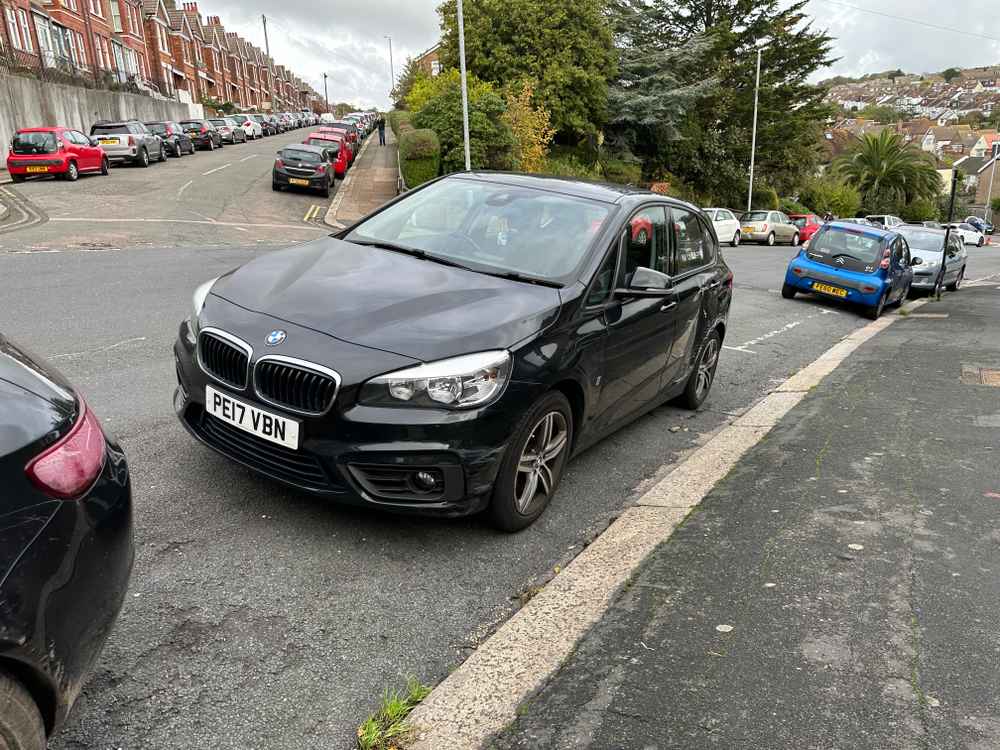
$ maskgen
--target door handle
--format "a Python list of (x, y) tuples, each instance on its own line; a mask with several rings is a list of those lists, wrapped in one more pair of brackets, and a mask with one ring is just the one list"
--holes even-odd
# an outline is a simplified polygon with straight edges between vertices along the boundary
[(660, 312), (665, 312), (670, 310), (676, 307), (678, 303), (675, 301), (669, 301), (671, 302), (666, 302), (660, 306)]

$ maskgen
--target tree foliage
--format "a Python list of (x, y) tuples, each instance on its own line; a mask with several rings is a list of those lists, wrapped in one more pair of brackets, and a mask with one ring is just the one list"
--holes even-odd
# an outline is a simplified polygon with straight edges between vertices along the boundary
[[(561, 133), (576, 136), (593, 133), (604, 123), (607, 110), (607, 82), (614, 75), (615, 58), (610, 31), (604, 13), (605, 0), (578, 0), (556, 3), (545, 0), (479, 0), (464, 5), (466, 56), (468, 70), (482, 80), (503, 87), (511, 82), (529, 79), (537, 81), (535, 92), (537, 103), (551, 114), (552, 125)], [(456, 0), (445, 0), (438, 10), (441, 19), (442, 39), (439, 54), (444, 67), (459, 68)]]
[(949, 83), (955, 79), (961, 76), (961, 72), (958, 68), (951, 67), (941, 72), (941, 74), (945, 81)]
[(519, 85), (511, 87), (506, 94), (506, 109), (502, 116), (502, 120), (510, 129), (513, 140), (513, 156), (516, 168), (527, 173), (544, 171), (548, 149), (556, 131), (551, 127), (549, 112), (534, 103), (534, 82), (526, 80)]
[(413, 88), (419, 80), (429, 78), (423, 68), (419, 66), (414, 58), (408, 57), (391, 93), (391, 97), (396, 108), (399, 109), (406, 107), (406, 100)]
[(990, 206), (994, 213), (1000, 213), (1000, 197), (995, 197), (991, 199)]
[(838, 217), (854, 217), (861, 206), (861, 197), (857, 190), (834, 176), (826, 175), (811, 178), (805, 182), (799, 194), (799, 200), (821, 216), (830, 213)]
[(835, 161), (834, 168), (837, 175), (856, 188), (861, 195), (866, 208), (873, 211), (887, 211), (894, 207), (898, 208), (919, 199), (936, 200), (941, 192), (941, 182), (934, 163), (927, 154), (908, 145), (898, 133), (886, 129), (877, 134), (867, 134), (858, 139), (852, 148)]

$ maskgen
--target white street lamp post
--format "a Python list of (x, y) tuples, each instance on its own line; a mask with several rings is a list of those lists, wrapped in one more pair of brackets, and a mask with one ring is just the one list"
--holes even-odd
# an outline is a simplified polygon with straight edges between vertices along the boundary
[(992, 191), (995, 178), (997, 161), (1000, 157), (1000, 151), (994, 149), (993, 151), (994, 157), (992, 166), (990, 179), (984, 212), (984, 216), (988, 222), (992, 220), (992, 208), (991, 204), (992, 196)]
[(755, 86), (754, 105), (752, 135), (751, 155), (749, 173), (749, 182), (747, 208), (748, 213), (752, 210), (752, 201), (756, 142), (758, 111), (758, 101), (760, 82), (762, 48), (758, 46), (757, 51), (756, 81)]
[(463, 0), (457, 0), (457, 12), (459, 43), (461, 86), (463, 114), (463, 124), (465, 167), (467, 171), (471, 170), (470, 142), (469, 137), (468, 95), (467, 88), (464, 31)]

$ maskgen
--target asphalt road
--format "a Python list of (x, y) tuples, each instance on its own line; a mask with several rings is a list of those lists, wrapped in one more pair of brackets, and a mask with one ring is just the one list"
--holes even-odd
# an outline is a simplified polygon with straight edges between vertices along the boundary
[[(790, 248), (745, 247), (725, 252), (736, 275), (736, 293), (726, 345), (713, 392), (701, 413), (662, 407), (580, 456), (569, 466), (561, 490), (546, 514), (531, 529), (514, 536), (499, 534), (474, 518), (454, 522), (397, 517), (318, 503), (251, 475), (196, 444), (176, 421), (170, 408), (174, 380), (171, 346), (179, 320), (188, 314), (191, 292), (202, 281), (266, 251), (260, 246), (232, 246), (237, 240), (228, 226), (137, 223), (129, 228), (110, 224), (59, 238), (49, 234), (53, 221), (0, 237), (3, 332), (48, 358), (78, 385), (131, 458), (136, 508), (137, 561), (126, 607), (72, 718), (54, 748), (353, 748), (355, 726), (375, 706), (384, 688), (400, 686), (407, 675), (437, 683), (516, 608), (519, 594), (550, 576), (683, 453), (864, 321), (854, 310), (801, 298), (785, 302), (777, 292)], [(281, 217), (293, 223), (293, 200), (300, 217), (314, 198), (271, 194), (262, 157), (239, 162), (231, 158), (272, 150), (275, 139), (190, 160), (203, 169), (184, 172), (195, 183), (184, 192), (179, 205), (158, 209), (179, 215), (196, 211), (187, 194), (204, 196), (197, 210), (210, 216)], [(86, 192), (102, 179), (32, 185), (22, 189), (54, 216), (74, 209), (48, 193), (73, 190), (96, 211), (101, 201)], [(186, 164), (116, 170), (108, 185), (134, 179), (152, 194), (158, 169), (163, 183)], [(1000, 273), (1000, 249), (970, 250), (970, 277)], [(227, 160), (234, 165), (203, 186), (198, 175)], [(180, 174), (159, 191), (173, 203)], [(248, 190), (246, 199), (231, 200), (223, 189)], [(286, 240), (317, 232), (280, 230)], [(275, 236), (254, 230), (245, 240)], [(114, 242), (100, 232), (122, 231)], [(138, 200), (116, 192), (116, 200)]]

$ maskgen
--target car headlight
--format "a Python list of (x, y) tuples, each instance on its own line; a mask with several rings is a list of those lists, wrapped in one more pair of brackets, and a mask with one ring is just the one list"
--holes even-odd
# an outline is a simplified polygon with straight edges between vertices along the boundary
[(194, 339), (197, 339), (199, 328), (199, 317), (209, 293), (214, 284), (220, 277), (216, 277), (197, 287), (193, 295), (192, 303), (193, 305), (193, 311), (188, 320), (189, 328)]
[(464, 408), (480, 407), (498, 398), (507, 382), (511, 369), (511, 355), (506, 351), (486, 351), (442, 360), (386, 374), (367, 381), (362, 387), (359, 400), (366, 405)]

